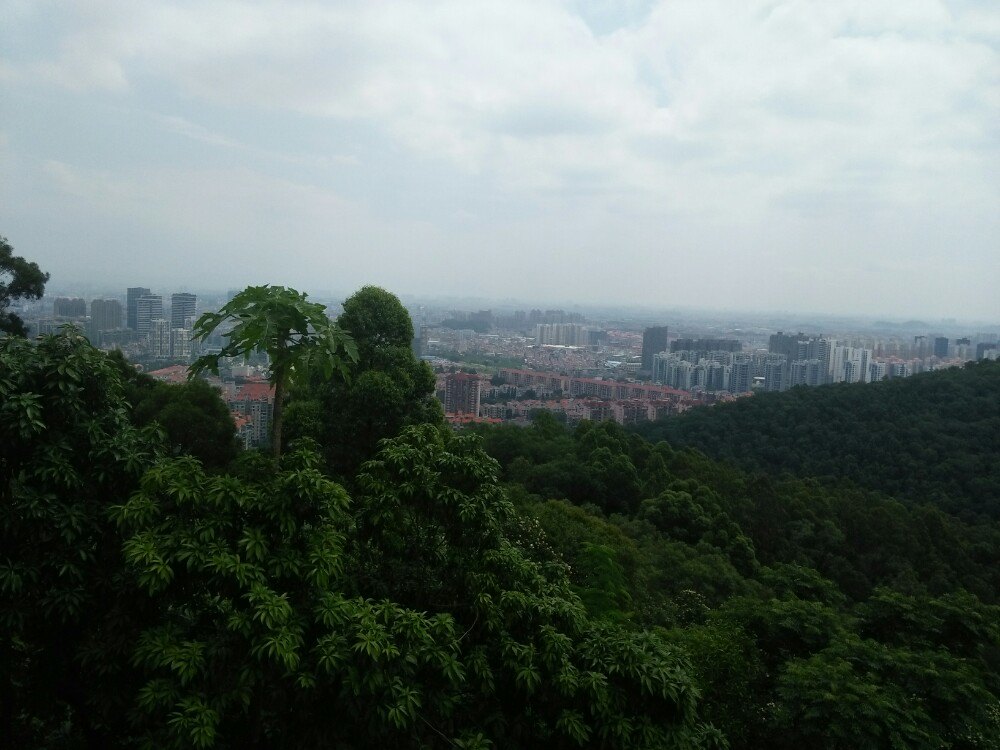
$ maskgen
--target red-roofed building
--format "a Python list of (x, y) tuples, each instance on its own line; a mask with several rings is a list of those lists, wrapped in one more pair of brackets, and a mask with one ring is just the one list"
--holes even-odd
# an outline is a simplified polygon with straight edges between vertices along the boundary
[(227, 397), (227, 405), (234, 416), (246, 419), (248, 423), (238, 424), (238, 432), (246, 447), (261, 447), (267, 444), (273, 412), (274, 389), (269, 383), (258, 381), (249, 381), (240, 386), (235, 395)]
[(275, 388), (268, 383), (260, 381), (247, 381), (237, 390), (237, 398), (242, 400), (265, 401), (272, 404), (274, 400)]
[(176, 384), (181, 384), (187, 382), (188, 376), (188, 368), (183, 365), (175, 365), (151, 371), (147, 374), (159, 381)]
[(252, 418), (236, 413), (232, 413), (232, 416), (238, 437), (245, 449), (249, 449), (253, 446), (254, 428)]

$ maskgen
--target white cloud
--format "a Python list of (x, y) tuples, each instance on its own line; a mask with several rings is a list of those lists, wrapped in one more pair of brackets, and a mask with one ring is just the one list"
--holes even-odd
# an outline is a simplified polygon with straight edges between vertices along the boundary
[[(74, 5), (22, 5), (10, 15), (11, 26), (36, 33), (58, 15), (47, 49), (25, 49), (0, 61), (0, 80), (11, 86), (44, 82), (80, 92), (95, 91), (128, 100), (144, 90), (165, 89), (178, 100), (247, 117), (301, 117), (364, 127), (417, 162), (444, 163), (546, 214), (529, 230), (558, 244), (591, 246), (593, 237), (630, 237), (646, 263), (663, 244), (735, 258), (721, 243), (781, 244), (776, 264), (798, 258), (795, 242), (824, 247), (831, 264), (804, 257), (797, 267), (815, 269), (853, 262), (851, 273), (901, 225), (927, 229), (947, 223), (982, 227), (981, 236), (996, 226), (1000, 165), (1000, 11), (994, 5), (930, 0), (787, 0), (672, 0), (620, 3), (537, 0), (344, 3), (213, 0), (157, 4), (92, 0)], [(252, 168), (241, 176), (204, 172), (203, 181), (246, 182), (304, 223), (343, 213), (299, 186), (309, 182), (290, 172), (284, 187), (262, 186)], [(292, 168), (314, 159), (294, 143), (251, 148), (239, 134), (211, 129), (172, 114), (160, 120), (160, 127), (211, 146), (271, 157), (283, 155)], [(227, 212), (224, 200), (184, 202), (194, 174), (189, 166), (166, 203), (195, 217), (189, 230), (221, 238), (245, 225), (244, 212)], [(940, 250), (916, 230), (904, 250), (910, 258), (934, 259)], [(970, 264), (989, 258), (989, 240), (981, 237), (963, 250)], [(72, 192), (74, 177), (50, 164), (50, 174)], [(673, 232), (682, 224), (688, 235), (658, 243), (655, 232)], [(142, 211), (108, 187), (107, 200)], [(367, 220), (355, 226), (355, 241), (376, 226)], [(567, 228), (575, 221), (589, 225), (587, 237)], [(303, 214), (296, 204), (318, 207)], [(355, 158), (348, 148), (337, 160)]]
[[(875, 161), (910, 184), (920, 171), (952, 157), (955, 133), (996, 153), (995, 131), (984, 130), (999, 112), (996, 48), (963, 34), (963, 16), (939, 2), (732, 2), (704, 0), (659, 3), (642, 24), (597, 37), (571, 7), (558, 2), (423, 2), (319, 4), (215, 2), (152, 5), (114, 2), (82, 14), (82, 26), (60, 40), (58, 57), (28, 66), (41, 78), (74, 88), (124, 89), (138, 76), (157, 75), (186, 93), (216, 104), (274, 109), (369, 122), (418, 153), (451, 159), (465, 169), (488, 172), (515, 186), (560, 187), (577, 174), (601, 174), (620, 188), (678, 191), (670, 149), (705, 145), (694, 161), (701, 172), (750, 171), (785, 174), (790, 190), (829, 181), (851, 181), (856, 161)], [(661, 148), (635, 148), (636, 141)]]

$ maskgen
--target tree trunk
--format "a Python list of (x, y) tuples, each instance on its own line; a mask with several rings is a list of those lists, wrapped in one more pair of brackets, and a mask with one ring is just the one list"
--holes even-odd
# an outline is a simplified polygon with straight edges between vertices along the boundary
[(270, 436), (272, 455), (279, 460), (281, 453), (281, 444), (283, 409), (283, 402), (285, 387), (286, 372), (283, 369), (275, 372), (275, 389)]

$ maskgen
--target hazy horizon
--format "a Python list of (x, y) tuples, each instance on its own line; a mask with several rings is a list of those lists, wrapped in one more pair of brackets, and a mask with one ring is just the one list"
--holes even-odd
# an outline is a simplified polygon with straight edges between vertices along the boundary
[(108, 288), (160, 284), (163, 292), (273, 283), (317, 293), (377, 284), (402, 296), (542, 300), (565, 304), (904, 320), (1000, 321), (1000, 6), (986, 2), (707, 2), (301, 3), (132, 3), (110, 0), (66, 4), (10, 0), (0, 3), (0, 229), (20, 254), (51, 272), (50, 290), (90, 283)]
[[(473, 311), (491, 308), (495, 314), (506, 314), (518, 309), (559, 309), (612, 319), (618, 315), (631, 322), (644, 321), (651, 325), (666, 323), (671, 319), (703, 322), (723, 317), (730, 324), (759, 324), (779, 321), (790, 329), (796, 327), (822, 327), (826, 324), (861, 325), (859, 331), (884, 324), (890, 328), (922, 327), (939, 331), (963, 331), (972, 326), (1000, 331), (1000, 319), (989, 319), (948, 316), (908, 316), (890, 312), (866, 314), (833, 313), (815, 310), (796, 311), (792, 310), (635, 303), (607, 301), (584, 302), (557, 298), (542, 299), (438, 294), (414, 294), (398, 289), (388, 289), (409, 307), (426, 305), (438, 310)], [(125, 299), (126, 287), (78, 283), (58, 284), (50, 279), (45, 292), (45, 298), (78, 295), (86, 299), (109, 298)], [(221, 298), (237, 287), (225, 285), (218, 287), (169, 286), (144, 279), (128, 286), (147, 286), (155, 294), (161, 295), (169, 308), (170, 294), (188, 291), (199, 296), (199, 310), (208, 301)], [(310, 299), (332, 304), (341, 302), (357, 290), (335, 290), (303, 287), (297, 290), (307, 293)]]

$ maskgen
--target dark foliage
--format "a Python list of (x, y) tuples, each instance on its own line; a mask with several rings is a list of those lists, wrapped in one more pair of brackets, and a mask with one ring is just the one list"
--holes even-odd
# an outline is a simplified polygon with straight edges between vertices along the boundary
[[(0, 508), (0, 662), (4, 739), (17, 747), (274, 748), (493, 747), (720, 748), (726, 744), (719, 733), (699, 718), (694, 672), (684, 651), (661, 636), (588, 615), (559, 560), (537, 561), (536, 542), (497, 481), (498, 468), (473, 437), (458, 437), (432, 423), (406, 428), (371, 455), (355, 478), (353, 497), (321, 472), (321, 459), (309, 445), (294, 447), (281, 460), (250, 453), (228, 474), (208, 475), (195, 457), (162, 458), (155, 435), (130, 425), (119, 370), (80, 335), (70, 332), (32, 344), (16, 338), (0, 342)], [(620, 583), (613, 566), (590, 587)]]
[(487, 427), (479, 429), (488, 452), (499, 460), (521, 511), (537, 518), (550, 545), (545, 551), (571, 563), (571, 578), (594, 617), (611, 617), (648, 628), (661, 628), (692, 655), (705, 697), (705, 714), (737, 748), (863, 747), (994, 748), (1000, 735), (1000, 598), (1000, 529), (991, 519), (968, 524), (929, 503), (902, 502), (852, 483), (743, 473), (691, 449), (677, 450), (662, 442), (654, 444), (611, 423), (582, 423), (572, 432), (541, 414), (531, 428)]
[(796, 388), (784, 393), (765, 393), (717, 407), (691, 410), (683, 415), (639, 427), (637, 431), (649, 440), (667, 439), (671, 444), (695, 447), (713, 457), (774, 476), (789, 473), (801, 476), (842, 478), (898, 498), (918, 503), (930, 502), (948, 512), (968, 518), (983, 515), (1000, 519), (1000, 362), (984, 361), (950, 369), (877, 383)]
[(240, 453), (232, 416), (217, 389), (204, 380), (193, 380), (183, 384), (173, 384), (160, 382), (138, 371), (117, 350), (108, 354), (109, 360), (117, 370), (122, 382), (132, 421), (138, 427), (154, 425), (162, 431), (167, 451), (174, 455), (184, 454), (194, 456), (209, 470), (222, 470)]
[(339, 327), (350, 332), (357, 347), (358, 360), (347, 366), (347, 379), (332, 379), (317, 369), (312, 370), (307, 384), (294, 388), (288, 410), (287, 440), (308, 437), (319, 443), (332, 469), (341, 476), (350, 478), (365, 459), (373, 455), (380, 440), (397, 435), (407, 425), (442, 422), (442, 411), (434, 395), (434, 376), (429, 366), (415, 357), (411, 348), (413, 330), (407, 311), (394, 295), (378, 287), (366, 286), (346, 300), (337, 322)]

